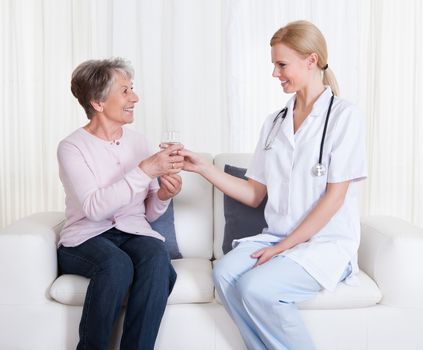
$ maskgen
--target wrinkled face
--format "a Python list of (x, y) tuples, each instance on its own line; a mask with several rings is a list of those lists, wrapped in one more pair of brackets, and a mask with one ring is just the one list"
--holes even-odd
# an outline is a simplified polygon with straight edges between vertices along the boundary
[(274, 64), (274, 68), (272, 76), (279, 79), (285, 93), (294, 93), (304, 88), (307, 84), (310, 78), (310, 61), (309, 57), (305, 58), (292, 49), (282, 43), (273, 45), (271, 49), (272, 63)]
[(135, 104), (139, 101), (137, 94), (133, 90), (133, 82), (129, 78), (122, 74), (116, 73), (114, 77), (114, 81), (112, 85), (108, 96), (105, 101), (101, 102), (103, 109), (102, 114), (108, 119), (119, 124), (133, 123), (133, 112)]

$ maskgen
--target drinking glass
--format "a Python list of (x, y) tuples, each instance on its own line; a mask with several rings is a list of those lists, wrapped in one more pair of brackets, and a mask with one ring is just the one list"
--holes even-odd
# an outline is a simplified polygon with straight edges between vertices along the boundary
[(167, 130), (163, 132), (161, 141), (160, 146), (163, 149), (165, 149), (170, 146), (175, 144), (179, 144), (180, 142), (180, 132), (175, 130)]

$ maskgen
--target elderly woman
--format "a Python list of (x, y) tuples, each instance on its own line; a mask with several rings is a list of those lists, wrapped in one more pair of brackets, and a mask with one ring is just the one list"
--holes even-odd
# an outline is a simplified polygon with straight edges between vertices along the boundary
[[(168, 297), (176, 281), (176, 274), (172, 266), (161, 235), (153, 230), (149, 224), (165, 212), (170, 200), (181, 190), (181, 179), (177, 174), (183, 166), (183, 158), (177, 154), (182, 145), (174, 145), (154, 154), (149, 150), (145, 137), (123, 126), (133, 121), (134, 106), (140, 100), (133, 90), (133, 69), (122, 59), (90, 60), (79, 65), (72, 74), (71, 90), (85, 111), (89, 121), (84, 127), (78, 129), (61, 141), (58, 147), (58, 157), (60, 176), (66, 195), (66, 222), (60, 236), (58, 251), (59, 265), (62, 273), (80, 275), (90, 279), (79, 328), (79, 343), (77, 349), (107, 349), (111, 339), (112, 329), (124, 300), (128, 297), (120, 349), (153, 349)], [(159, 186), (157, 176), (161, 179)]]

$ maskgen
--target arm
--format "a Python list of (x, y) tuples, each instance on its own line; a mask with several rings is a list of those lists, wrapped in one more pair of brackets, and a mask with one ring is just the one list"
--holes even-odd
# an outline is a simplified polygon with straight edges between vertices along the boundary
[(146, 213), (146, 217), (149, 222), (152, 222), (159, 218), (166, 210), (169, 204), (171, 198), (175, 196), (180, 192), (182, 185), (182, 180), (179, 175), (173, 174), (175, 175), (164, 175), (160, 177), (160, 188), (156, 180), (151, 183), (149, 193), (145, 201)]
[(11, 225), (0, 230), (0, 278), (1, 282), (0, 297), (3, 305), (26, 305), (45, 304), (50, 297), (49, 292), (51, 285), (58, 275), (56, 238), (62, 227), (64, 219), (63, 212), (45, 212), (31, 215), (16, 221)]
[(299, 244), (307, 241), (324, 227), (331, 219), (343, 204), (349, 185), (349, 181), (338, 183), (328, 183), (326, 191), (324, 195), (317, 204), (294, 231), (283, 240), (274, 246), (259, 250), (251, 256), (258, 259), (256, 265), (263, 264), (275, 255), (287, 250)]
[[(58, 154), (60, 176), (67, 193), (71, 195), (78, 203), (86, 217), (93, 221), (100, 221), (110, 217), (121, 207), (130, 203), (137, 194), (145, 191), (149, 186), (154, 177), (169, 173), (173, 174), (180, 171), (182, 164), (182, 157), (176, 156), (170, 154), (183, 146), (176, 145), (155, 154), (141, 161), (138, 166), (128, 172), (119, 180), (113, 183), (103, 187), (99, 187), (96, 177), (95, 170), (91, 168), (89, 163), (80, 149), (76, 146), (67, 142), (63, 142), (59, 145)], [(177, 164), (172, 169), (172, 163)]]
[(227, 195), (249, 206), (256, 207), (262, 202), (267, 192), (266, 186), (258, 182), (251, 179), (247, 180), (241, 179), (228, 174), (218, 169), (213, 165), (206, 162), (193, 152), (184, 149), (184, 150), (179, 151), (179, 155), (184, 156), (184, 170), (198, 173), (206, 179), (221, 191)]
[(421, 278), (421, 266), (423, 266), (423, 229), (399, 218), (388, 216), (369, 216), (361, 220), (361, 244), (358, 252), (360, 268), (368, 274), (377, 284), (381, 291), (383, 296), (381, 304), (406, 308), (423, 308), (423, 282)]
[(96, 221), (101, 221), (111, 216), (121, 207), (129, 203), (137, 193), (144, 190), (148, 187), (151, 180), (147, 174), (138, 168), (133, 169), (127, 173), (119, 180), (106, 186), (100, 187), (96, 177), (96, 169), (90, 161), (89, 156), (85, 154), (74, 144), (67, 142), (61, 142), (58, 149), (58, 157), (60, 177), (67, 195), (71, 198), (75, 205), (79, 206), (84, 214), (89, 220)]

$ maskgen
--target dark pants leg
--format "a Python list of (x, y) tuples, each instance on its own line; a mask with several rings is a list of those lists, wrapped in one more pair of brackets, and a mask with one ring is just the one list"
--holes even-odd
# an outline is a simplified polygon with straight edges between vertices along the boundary
[(120, 247), (131, 257), (134, 268), (134, 277), (129, 296), (126, 312), (120, 350), (153, 350), (160, 324), (167, 302), (168, 297), (176, 281), (176, 274), (170, 262), (169, 255), (163, 242), (155, 238), (143, 236), (133, 236)]
[(76, 350), (106, 350), (110, 342), (113, 326), (133, 278), (133, 265), (130, 257), (115, 244), (108, 236), (109, 232), (93, 238), (75, 247), (60, 247), (58, 251), (59, 265), (62, 273), (80, 275), (91, 279), (88, 287), (79, 328), (80, 339)]
[[(75, 247), (60, 247), (58, 251), (59, 265), (62, 273), (81, 275), (91, 279), (87, 292), (79, 329), (80, 339), (77, 350), (106, 350), (109, 344), (113, 326), (118, 316), (119, 310), (132, 283), (125, 321), (122, 343), (128, 349), (153, 349), (155, 340), (168, 296), (176, 280), (176, 274), (170, 264), (169, 258), (162, 242), (154, 238), (127, 234), (116, 229), (112, 229)], [(159, 267), (153, 266), (155, 264), (161, 265)]]

